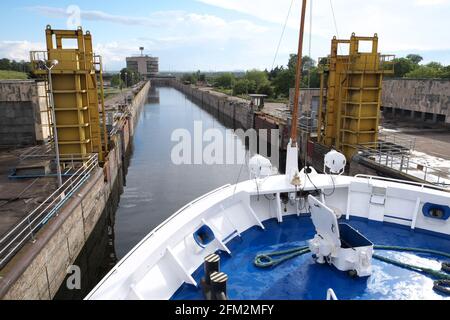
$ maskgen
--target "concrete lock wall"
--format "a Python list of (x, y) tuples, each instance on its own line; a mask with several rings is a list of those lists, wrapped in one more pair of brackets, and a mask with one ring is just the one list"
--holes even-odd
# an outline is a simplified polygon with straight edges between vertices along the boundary
[[(404, 118), (408, 117), (412, 119), (423, 120), (428, 120), (434, 122), (440, 122), (450, 124), (450, 80), (438, 79), (387, 79), (383, 80), (382, 99), (383, 114), (387, 116), (392, 115), (394, 116), (399, 115)], [(301, 89), (300, 94), (300, 113), (312, 111), (318, 106), (320, 91), (319, 89)], [(294, 89), (290, 89), (290, 108), (293, 109), (293, 101)]]
[[(51, 219), (36, 235), (36, 242), (26, 244), (16, 255), (0, 272), (0, 298), (5, 299), (52, 299), (62, 284), (67, 274), (68, 267), (73, 264), (96, 225), (104, 210), (108, 210), (108, 204), (112, 198), (117, 200), (120, 185), (123, 160), (129, 148), (137, 118), (148, 94), (150, 85), (148, 81), (136, 95), (131, 103), (131, 115), (122, 127), (118, 128), (117, 133), (110, 137), (113, 145), (103, 168), (99, 168), (94, 171), (89, 179), (63, 207), (56, 216)], [(127, 141), (123, 141), (124, 136), (131, 137)]]
[(158, 84), (168, 85), (180, 91), (190, 98), (199, 103), (202, 108), (206, 107), (215, 114), (217, 114), (218, 118), (230, 121), (232, 126), (246, 129), (253, 128), (254, 120), (254, 113), (250, 106), (249, 101), (210, 90), (207, 88), (200, 88), (192, 85), (184, 84), (175, 80), (171, 80), (168, 82)]
[(44, 141), (48, 136), (48, 119), (45, 111), (47, 107), (45, 99), (45, 87), (44, 83), (33, 80), (6, 80), (0, 82), (0, 145), (13, 146), (19, 146), (32, 145)]
[[(305, 113), (309, 113), (312, 111), (317, 114), (319, 105), (319, 101), (320, 89), (314, 88), (303, 88), (300, 90), (299, 101), (299, 114)], [(289, 91), (289, 106), (292, 113), (293, 108), (294, 94), (295, 89), (291, 88)]]
[(383, 82), (382, 101), (382, 105), (385, 110), (394, 114), (397, 112), (394, 110), (404, 110), (409, 111), (410, 118), (413, 118), (425, 120), (426, 116), (431, 117), (432, 122), (441, 121), (450, 124), (450, 80), (428, 79), (390, 79)]

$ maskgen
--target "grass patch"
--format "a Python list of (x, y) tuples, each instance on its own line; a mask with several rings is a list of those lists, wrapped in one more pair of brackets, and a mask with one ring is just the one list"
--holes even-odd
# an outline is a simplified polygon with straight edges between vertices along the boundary
[(289, 98), (281, 97), (277, 97), (279, 98), (267, 98), (266, 97), (265, 102), (276, 103), (280, 103), (289, 104)]
[(215, 91), (229, 95), (232, 95), (232, 89), (221, 88), (215, 87), (212, 89)]
[(24, 80), (28, 79), (28, 75), (26, 73), (14, 71), (6, 70), (0, 70), (0, 80)]

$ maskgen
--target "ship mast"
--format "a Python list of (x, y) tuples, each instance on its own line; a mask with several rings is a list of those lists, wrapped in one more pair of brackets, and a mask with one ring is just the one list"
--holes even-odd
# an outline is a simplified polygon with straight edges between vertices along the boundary
[(299, 97), (300, 85), (302, 73), (302, 54), (305, 18), (307, 0), (303, 0), (302, 6), (299, 37), (297, 59), (296, 74), (295, 85), (295, 89), (293, 109), (292, 117), (291, 130), (291, 147), (297, 147), (297, 137), (298, 117)]

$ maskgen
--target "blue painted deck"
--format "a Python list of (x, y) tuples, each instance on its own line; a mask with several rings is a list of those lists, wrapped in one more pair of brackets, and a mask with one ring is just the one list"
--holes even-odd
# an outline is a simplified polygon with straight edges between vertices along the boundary
[[(368, 278), (350, 278), (345, 272), (341, 272), (331, 266), (315, 264), (310, 253), (292, 259), (270, 269), (261, 269), (254, 266), (253, 261), (257, 253), (295, 246), (307, 245), (307, 240), (312, 239), (315, 233), (311, 219), (307, 217), (287, 216), (280, 225), (274, 218), (265, 222), (266, 231), (255, 226), (243, 233), (241, 237), (236, 237), (227, 244), (233, 255), (221, 254), (221, 270), (229, 275), (228, 288), (229, 299), (275, 299), (295, 300), (300, 299), (325, 299), (327, 288), (333, 288), (339, 299), (449, 299), (449, 297), (433, 291), (433, 279), (425, 275), (398, 267), (373, 259), (373, 274)], [(410, 230), (396, 225), (357, 220), (350, 220), (349, 223), (377, 245), (394, 245), (432, 249), (446, 252), (450, 252), (450, 240), (433, 235)], [(440, 258), (427, 254), (417, 254), (375, 250), (378, 254), (399, 260), (440, 270)], [(203, 299), (201, 290), (191, 285), (183, 284), (171, 299)], [(199, 283), (203, 274), (203, 266), (192, 275)]]

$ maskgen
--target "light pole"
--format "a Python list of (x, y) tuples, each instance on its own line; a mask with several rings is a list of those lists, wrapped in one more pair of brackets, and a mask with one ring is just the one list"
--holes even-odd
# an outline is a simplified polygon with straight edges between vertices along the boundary
[[(128, 86), (128, 74), (129, 73), (125, 72), (125, 87), (127, 90)], [(124, 101), (126, 105), (127, 101), (126, 97), (127, 95), (126, 92), (128, 91), (125, 91)]]
[(54, 144), (55, 144), (56, 161), (57, 173), (58, 187), (62, 187), (62, 182), (60, 162), (59, 147), (58, 142), (58, 138), (56, 122), (56, 118), (54, 102), (52, 83), (52, 69), (58, 64), (58, 60), (54, 60), (50, 61), (50, 66), (51, 67), (47, 66), (47, 61), (41, 60), (42, 65), (47, 69), (48, 73), (49, 93), (49, 97), (50, 107), (52, 115)]

